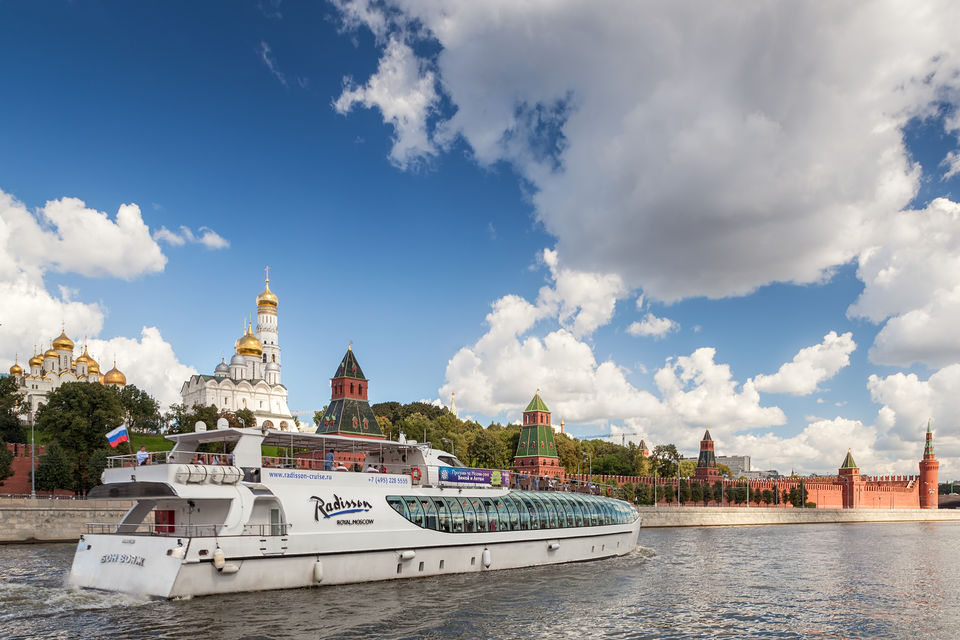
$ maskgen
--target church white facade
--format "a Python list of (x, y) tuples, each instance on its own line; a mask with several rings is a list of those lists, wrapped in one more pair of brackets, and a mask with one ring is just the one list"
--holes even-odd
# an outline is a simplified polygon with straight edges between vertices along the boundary
[(297, 430), (287, 403), (287, 390), (281, 381), (281, 351), (278, 340), (278, 298), (269, 288), (269, 277), (267, 276), (265, 289), (257, 297), (257, 326), (255, 335), (252, 326), (245, 326), (243, 335), (235, 341), (235, 352), (228, 363), (223, 360), (216, 367), (213, 375), (195, 375), (185, 382), (181, 389), (182, 404), (188, 408), (211, 405), (220, 410), (236, 411), (248, 408), (255, 416), (257, 426), (288, 431)]
[(38, 408), (45, 404), (50, 393), (66, 382), (89, 382), (121, 387), (126, 386), (126, 379), (123, 373), (118, 370), (115, 362), (112, 369), (105, 374), (100, 373), (99, 364), (89, 354), (86, 347), (81, 355), (74, 360), (75, 343), (65, 334), (65, 329), (52, 343), (50, 348), (41, 355), (35, 353), (28, 363), (29, 371), (24, 370), (17, 361), (8, 371), (16, 380), (20, 391), (23, 395), (26, 406), (26, 413), (21, 415), (21, 419), (30, 425), (34, 422)]

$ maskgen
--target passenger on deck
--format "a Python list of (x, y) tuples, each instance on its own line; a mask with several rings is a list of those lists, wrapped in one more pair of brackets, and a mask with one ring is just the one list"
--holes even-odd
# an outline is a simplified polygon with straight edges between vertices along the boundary
[(347, 467), (341, 462), (337, 462), (337, 464), (334, 470), (337, 471), (348, 471)]
[(149, 460), (149, 454), (146, 450), (145, 446), (141, 446), (140, 450), (136, 454), (137, 464), (142, 465), (147, 464)]
[(324, 464), (324, 470), (332, 470), (333, 468), (334, 455), (332, 451), (328, 451), (325, 457)]
[(380, 473), (380, 471), (377, 467), (377, 466), (371, 463), (366, 466), (365, 472), (372, 473)]

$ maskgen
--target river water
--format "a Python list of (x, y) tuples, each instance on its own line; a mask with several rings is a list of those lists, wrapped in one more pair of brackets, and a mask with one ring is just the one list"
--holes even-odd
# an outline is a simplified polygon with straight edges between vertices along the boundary
[(960, 554), (956, 553), (960, 523), (928, 522), (702, 528), (642, 529), (640, 549), (626, 557), (589, 563), (376, 583), (159, 601), (64, 588), (74, 544), (0, 545), (0, 638), (214, 638), (219, 639), (382, 638), (820, 638), (960, 638)]

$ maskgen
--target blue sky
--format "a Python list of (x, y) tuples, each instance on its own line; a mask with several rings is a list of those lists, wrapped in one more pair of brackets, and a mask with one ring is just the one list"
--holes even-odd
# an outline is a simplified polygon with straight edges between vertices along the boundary
[[(191, 370), (209, 374), (252, 314), (266, 264), (280, 302), (280, 339), (292, 410), (320, 409), (329, 397), (328, 380), (350, 339), (371, 383), (373, 401), (447, 401), (454, 390), (461, 416), (513, 421), (537, 388), (572, 434), (642, 433), (649, 444), (673, 441), (690, 454), (709, 425), (722, 453), (753, 455), (755, 467), (830, 472), (851, 446), (866, 473), (915, 473), (926, 419), (933, 418), (944, 473), (957, 469), (960, 366), (960, 214), (953, 200), (960, 171), (957, 150), (958, 54), (946, 21), (899, 15), (897, 5), (702, 10), (697, 4), (614, 3), (603, 16), (578, 3), (365, 2), (261, 3), (0, 3), (0, 263), (0, 358), (25, 360), (34, 346), (65, 329), (78, 343), (86, 335), (102, 364), (116, 356), (129, 381), (170, 402)], [(929, 15), (957, 11), (947, 3)]]

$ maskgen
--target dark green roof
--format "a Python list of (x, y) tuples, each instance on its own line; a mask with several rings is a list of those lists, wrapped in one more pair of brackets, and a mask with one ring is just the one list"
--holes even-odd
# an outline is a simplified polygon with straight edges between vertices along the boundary
[(348, 348), (346, 353), (336, 371), (334, 378), (341, 378), (343, 377), (361, 380), (366, 380), (366, 379), (357, 361), (352, 349)]
[(384, 437), (374, 414), (368, 402), (350, 398), (343, 398), (331, 401), (315, 433), (324, 434), (357, 435), (382, 438)]
[(716, 468), (717, 465), (714, 451), (707, 449), (702, 449), (699, 454), (698, 461), (696, 467), (699, 468)]
[(702, 441), (712, 441), (712, 438), (709, 433), (709, 428), (707, 428), (704, 435), (702, 439)]
[(841, 469), (858, 468), (852, 457), (850, 450), (849, 449), (842, 464)]
[(517, 451), (515, 457), (551, 457), (558, 458), (554, 437), (553, 429), (550, 425), (542, 424), (530, 424), (522, 427)]
[(525, 412), (537, 411), (542, 412), (550, 413), (550, 411), (542, 400), (538, 391), (528, 405), (525, 410)]

